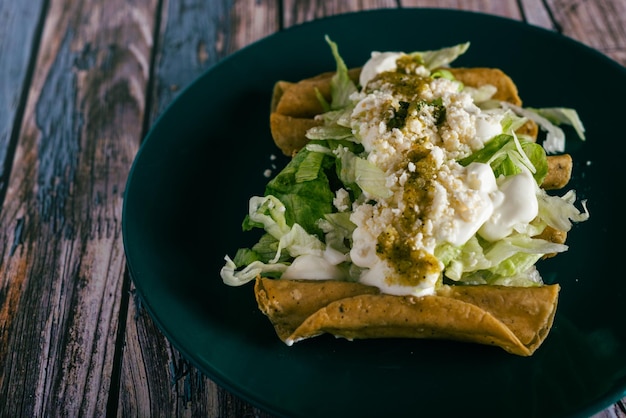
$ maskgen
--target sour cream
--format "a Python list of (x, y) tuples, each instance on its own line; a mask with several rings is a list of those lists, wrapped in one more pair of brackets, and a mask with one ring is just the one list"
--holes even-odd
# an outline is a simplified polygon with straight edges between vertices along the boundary
[[(404, 295), (423, 296), (435, 294), (435, 286), (440, 274), (440, 270), (432, 272), (426, 275), (423, 281), (417, 285), (413, 286), (408, 286), (399, 284), (392, 279), (398, 274), (390, 268), (387, 263), (379, 259), (372, 267), (365, 271), (360, 277), (359, 282), (368, 285), (378, 287), (382, 293), (396, 295)], [(385, 281), (380, 279), (385, 277)]]
[(370, 80), (374, 78), (377, 74), (388, 71), (395, 71), (397, 68), (396, 60), (405, 54), (397, 52), (381, 52), (373, 51), (371, 57), (362, 68), (359, 80), (361, 86), (365, 87)]
[(503, 178), (499, 185), (499, 189), (502, 194), (502, 198), (494, 202), (494, 212), (478, 231), (480, 236), (490, 241), (497, 241), (511, 234), (516, 226), (526, 224), (532, 221), (538, 214), (538, 201), (536, 195), (537, 184), (531, 174), (526, 171), (520, 174)]
[(341, 280), (345, 278), (345, 274), (337, 265), (337, 260), (322, 256), (309, 254), (304, 254), (294, 259), (293, 263), (284, 271), (281, 277), (285, 279), (321, 280)]
[(454, 210), (449, 220), (450, 226), (446, 228), (447, 234), (440, 234), (445, 241), (457, 246), (465, 244), (471, 237), (475, 235), (484, 223), (493, 216), (495, 206), (502, 200), (502, 193), (498, 188), (494, 174), (490, 166), (482, 163), (472, 163), (463, 170), (459, 178), (462, 182), (462, 187), (468, 196), (452, 205)]

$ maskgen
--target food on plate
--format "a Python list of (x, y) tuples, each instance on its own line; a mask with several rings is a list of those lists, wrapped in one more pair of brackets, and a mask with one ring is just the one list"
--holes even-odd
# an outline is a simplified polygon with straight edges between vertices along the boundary
[[(284, 154), (290, 156), (302, 148), (309, 141), (306, 137), (306, 131), (315, 126), (320, 125), (321, 121), (315, 119), (315, 116), (324, 112), (319, 96), (320, 94), (327, 101), (331, 96), (331, 81), (336, 73), (332, 72), (326, 72), (321, 74), (295, 83), (284, 81), (277, 82), (274, 87), (270, 108), (270, 129), (276, 145), (282, 150)], [(348, 76), (356, 83), (360, 74), (360, 68), (348, 70)]]
[(547, 161), (548, 167), (547, 174), (542, 183), (541, 187), (546, 190), (551, 190), (560, 189), (566, 186), (571, 177), (573, 161), (570, 154), (561, 154), (557, 155), (547, 156)]
[(240, 286), (253, 281), (258, 308), (268, 317), (280, 339), (288, 345), (323, 334), (349, 339), (376, 338), (422, 338), (454, 340), (497, 346), (515, 355), (530, 356), (543, 342), (551, 329), (558, 303), (560, 284), (544, 282), (536, 262), (568, 250), (565, 240), (573, 224), (589, 218), (585, 202), (578, 203), (574, 189), (561, 195), (547, 191), (565, 188), (571, 177), (572, 159), (565, 151), (565, 131), (558, 125), (569, 124), (584, 141), (584, 128), (575, 110), (561, 107), (541, 108), (524, 107), (513, 80), (499, 68), (451, 68), (451, 63), (469, 49), (469, 43), (424, 52), (373, 52), (364, 66), (348, 70), (335, 43), (326, 37), (337, 65), (336, 70), (295, 82), (277, 81), (270, 105), (270, 131), (279, 150), (293, 158), (267, 185), (263, 196), (252, 196), (243, 229), (263, 228), (264, 233), (253, 247), (239, 249), (232, 260), (228, 255), (220, 276), (227, 285)]
[[(270, 109), (270, 126), (272, 135), (275, 142), (285, 155), (291, 156), (302, 148), (309, 141), (306, 135), (306, 131), (314, 126), (320, 125), (322, 121), (314, 117), (324, 111), (319, 96), (328, 102), (331, 98), (330, 86), (334, 72), (326, 72), (319, 75), (296, 82), (279, 81), (275, 84)], [(497, 68), (446, 68), (457, 80), (465, 85), (475, 88), (486, 88), (494, 92), (491, 99), (505, 101), (519, 106), (522, 102), (518, 94), (517, 88), (509, 76)], [(538, 130), (536, 123), (532, 120), (528, 120), (522, 127), (518, 128), (518, 132), (536, 138)], [(349, 69), (348, 74), (351, 80), (357, 82), (361, 72), (361, 68)]]
[(498, 286), (445, 286), (437, 294), (418, 297), (411, 295), (400, 296), (383, 294), (377, 287), (347, 281), (280, 280), (257, 277), (255, 285), (255, 293), (260, 310), (270, 319), (280, 339), (289, 345), (301, 340), (327, 333), (348, 339), (396, 337), (413, 338), (443, 338), (498, 346), (513, 354), (530, 356), (546, 337), (551, 327), (557, 307), (559, 284), (528, 287)]

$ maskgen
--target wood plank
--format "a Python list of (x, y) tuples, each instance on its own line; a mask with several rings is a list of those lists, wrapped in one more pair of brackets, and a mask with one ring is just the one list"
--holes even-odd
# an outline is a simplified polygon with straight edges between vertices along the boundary
[[(277, 6), (238, 1), (228, 10), (221, 5), (187, 2), (181, 7), (176, 0), (164, 1), (162, 33), (162, 52), (158, 55), (152, 114), (152, 121), (190, 81), (231, 52), (278, 29), (329, 15), (367, 8), (395, 7), (396, 1), (338, 2), (283, 1), (283, 21), (270, 10), (278, 10)], [(248, 416), (269, 417), (269, 415), (240, 400), (218, 386), (192, 366), (169, 344), (137, 301), (130, 304), (117, 416), (137, 415), (198, 416)], [(485, 2), (450, 2), (449, 6), (461, 7), (508, 16), (511, 12), (519, 20), (524, 15), (514, 2)], [(534, 21), (547, 25), (551, 24), (545, 14), (534, 12), (539, 17), (533, 17)], [(198, 45), (194, 53), (188, 53), (189, 49), (180, 47), (182, 43)], [(443, 2), (427, 2), (432, 7), (441, 6)]]
[(591, 418), (626, 418), (626, 396), (619, 401), (613, 405), (593, 415)]
[[(213, 382), (192, 365), (176, 350), (156, 327), (152, 319), (141, 306), (140, 298), (133, 298), (128, 310), (117, 412), (117, 416), (171, 416), (184, 417), (195, 416), (228, 417), (255, 416), (261, 418), (270, 416), (236, 397)], [(208, 2), (201, 0), (164, 0), (159, 37), (159, 51), (155, 61), (155, 65), (150, 124), (188, 84), (226, 56), (257, 40), (273, 33), (281, 28), (277, 1), (252, 2), (243, 0), (231, 2), (230, 8), (225, 2)]]
[(0, 416), (105, 416), (112, 373), (125, 266), (121, 232), (122, 195), (128, 171), (138, 147), (145, 104), (144, 91), (148, 76), (156, 0), (123, 1), (59, 0), (49, 2), (49, 9), (5, 200), (0, 215), (0, 385)]
[(487, 0), (472, 0), (468, 1), (464, 0), (401, 0), (402, 7), (417, 7), (454, 9), (485, 13), (510, 18), (517, 20), (522, 20), (522, 13), (519, 7), (517, 0), (501, 0), (497, 1)]
[(575, 0), (548, 0), (546, 1), (560, 32), (567, 36), (577, 40), (601, 52), (617, 62), (626, 66), (626, 1), (610, 0), (585, 1)]
[(12, 161), (22, 111), (24, 106), (27, 88), (31, 73), (30, 69), (32, 49), (37, 47), (40, 15), (45, 12), (44, 0), (35, 0), (31, 2), (18, 2), (6, 1), (0, 2), (0, 15), (2, 19), (2, 25), (0, 25), (0, 89), (1, 93), (0, 98), (0, 205), (2, 202), (6, 189)]
[(552, 30), (556, 27), (551, 19), (549, 10), (546, 8), (542, 0), (504, 0), (500, 1), (480, 0), (467, 1), (463, 0), (401, 0), (402, 7), (448, 8), (490, 14), (521, 21), (537, 26)]
[(285, 28), (298, 24), (321, 18), (344, 13), (367, 10), (398, 7), (398, 1), (394, 0), (362, 0), (328, 1), (289, 0), (283, 0), (283, 19)]
[(524, 21), (529, 24), (551, 30), (556, 30), (556, 26), (553, 21), (549, 10), (545, 6), (544, 0), (521, 0), (520, 3)]
[(152, 93), (154, 106), (152, 107), (151, 122), (167, 107), (180, 91), (210, 67), (231, 53), (259, 39), (279, 30), (278, 1), (252, 2), (240, 0), (233, 2), (230, 8), (222, 2), (207, 2), (199, 0), (164, 0), (162, 22), (156, 62), (155, 87)]

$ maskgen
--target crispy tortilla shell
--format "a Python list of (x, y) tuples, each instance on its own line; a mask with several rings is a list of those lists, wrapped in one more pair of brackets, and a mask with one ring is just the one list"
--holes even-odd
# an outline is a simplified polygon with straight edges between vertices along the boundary
[(274, 112), (270, 114), (270, 127), (274, 141), (279, 147), (285, 155), (292, 156), (299, 150), (303, 148), (309, 140), (304, 134), (311, 128), (320, 124), (318, 121), (312, 118), (306, 118), (294, 117)]
[(547, 190), (554, 190), (563, 188), (568, 184), (571, 178), (573, 163), (571, 155), (567, 154), (562, 154), (558, 155), (547, 155), (548, 171), (547, 175), (542, 183), (541, 187)]
[(258, 278), (254, 288), (259, 308), (271, 321), (280, 339), (288, 345), (326, 333), (349, 339), (384, 338), (412, 338), (445, 339), (497, 346), (510, 353), (522, 356), (531, 356), (546, 338), (552, 325), (558, 301), (559, 285), (546, 285), (539, 287), (473, 286), (444, 286), (437, 295), (418, 297), (381, 294), (377, 288), (356, 283), (333, 281), (278, 280)]
[(380, 293), (378, 288), (357, 283), (337, 281), (291, 280), (277, 280), (265, 278), (258, 278), (255, 283), (254, 291), (259, 309), (268, 317), (274, 326), (278, 336), (284, 341), (310, 316), (320, 309), (334, 301), (364, 294), (376, 294)]
[[(529, 357), (544, 341), (553, 323), (560, 289), (558, 285), (546, 285), (539, 287), (467, 286), (443, 286), (437, 295), (419, 297), (382, 294), (378, 288), (357, 283), (334, 281), (256, 279), (254, 290), (259, 309), (268, 317), (280, 339), (288, 345), (326, 333), (349, 339), (376, 338), (421, 338), (454, 340), (498, 346), (510, 353)], [(271, 103), (270, 126), (275, 143), (287, 155), (292, 156), (309, 142), (304, 133), (320, 123), (314, 117), (323, 112), (318, 95), (330, 101), (330, 82), (335, 72), (328, 72), (297, 82), (280, 81), (275, 84)], [(509, 102), (518, 106), (522, 104), (515, 84), (502, 70), (491, 68), (448, 68), (458, 81), (475, 88), (489, 83), (498, 89), (493, 99)], [(571, 171), (571, 159), (550, 160), (550, 175), (546, 180), (545, 188), (560, 188), (568, 181)], [(536, 123), (531, 121), (517, 131), (536, 139), (538, 131)], [(350, 69), (350, 77), (357, 83), (361, 68)], [(560, 235), (554, 237), (547, 233), (544, 238), (558, 243), (565, 238)]]
[(501, 70), (496, 68), (480, 67), (465, 68), (461, 67), (459, 68), (446, 68), (456, 79), (465, 85), (477, 88), (487, 85), (491, 85), (495, 86), (497, 90), (492, 98), (501, 101), (505, 101), (521, 107), (522, 101), (519, 96), (517, 87), (510, 77)]
[[(496, 100), (503, 101), (519, 106), (523, 104), (518, 92), (517, 87), (510, 77), (501, 70), (497, 68), (479, 67), (473, 67), (469, 68), (445, 68), (450, 71), (456, 79), (465, 85), (477, 88), (488, 84), (496, 87), (496, 92), (492, 98)], [(533, 120), (529, 120), (515, 132), (522, 134), (534, 139), (536, 139), (538, 134), (538, 126)]]
[[(274, 87), (273, 96), (271, 104), (271, 112), (276, 112), (283, 115), (301, 118), (312, 118), (316, 115), (325, 112), (318, 98), (318, 92), (329, 103), (331, 99), (331, 80), (335, 73), (335, 71), (322, 73), (311, 78), (307, 78), (295, 83), (282, 80), (277, 82)], [(358, 78), (360, 74), (360, 68), (349, 69), (348, 75), (354, 82), (358, 82)]]
[[(305, 135), (309, 128), (318, 124), (313, 118), (324, 111), (318, 97), (318, 93), (328, 102), (331, 98), (330, 84), (335, 72), (327, 72), (296, 82), (290, 82), (282, 80), (275, 83), (270, 106), (270, 129), (275, 143), (285, 155), (291, 156), (303, 147), (308, 141)], [(494, 85), (497, 89), (493, 99), (506, 101), (519, 106), (522, 102), (518, 94), (517, 87), (508, 75), (501, 70), (496, 68), (475, 67), (477, 68), (447, 68), (457, 79), (467, 86), (478, 87), (488, 84)], [(529, 121), (516, 132), (537, 139), (538, 127), (534, 122)], [(357, 83), (361, 68), (354, 68), (349, 70), (349, 77)]]

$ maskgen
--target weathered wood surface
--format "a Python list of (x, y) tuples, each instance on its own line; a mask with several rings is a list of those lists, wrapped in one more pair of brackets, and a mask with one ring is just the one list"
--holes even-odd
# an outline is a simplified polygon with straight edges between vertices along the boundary
[[(122, 194), (130, 165), (148, 128), (182, 88), (223, 57), (269, 34), (303, 22), (340, 13), (368, 9), (406, 7), (442, 7), (479, 11), (524, 21), (565, 34), (626, 65), (626, 3), (622, 0), (475, 0), (350, 0), (346, 1), (256, 0), (205, 1), (201, 0), (73, 0), (27, 1), (0, 0), (0, 243), (0, 416), (161, 416), (270, 417), (265, 413), (233, 396), (189, 365), (162, 335), (142, 307), (125, 270), (121, 231)], [(597, 414), (596, 418), (625, 417), (625, 399)]]
[[(23, 39), (13, 38), (22, 32), (39, 45), (19, 72), (33, 73), (26, 90), (23, 115), (19, 115), (22, 105), (18, 100), (14, 114), (21, 116), (10, 129), (18, 132), (16, 145), (5, 149), (13, 152), (11, 170), (0, 214), (0, 397), (1, 416), (99, 416), (106, 412), (110, 394), (117, 401), (117, 394), (110, 392), (114, 370), (119, 362), (120, 331), (126, 317), (120, 318), (121, 306), (127, 305), (128, 293), (121, 233), (122, 196), (129, 168), (140, 144), (153, 41), (152, 37), (157, 1), (148, 0), (129, 3), (124, 0), (92, 1), (71, 0), (43, 2), (39, 12), (46, 20), (30, 19), (16, 13), (12, 17), (20, 31), (5, 37), (14, 41), (15, 51), (25, 47)], [(23, 4), (25, 9), (33, 4), (26, 2), (3, 2), (2, 9)]]

